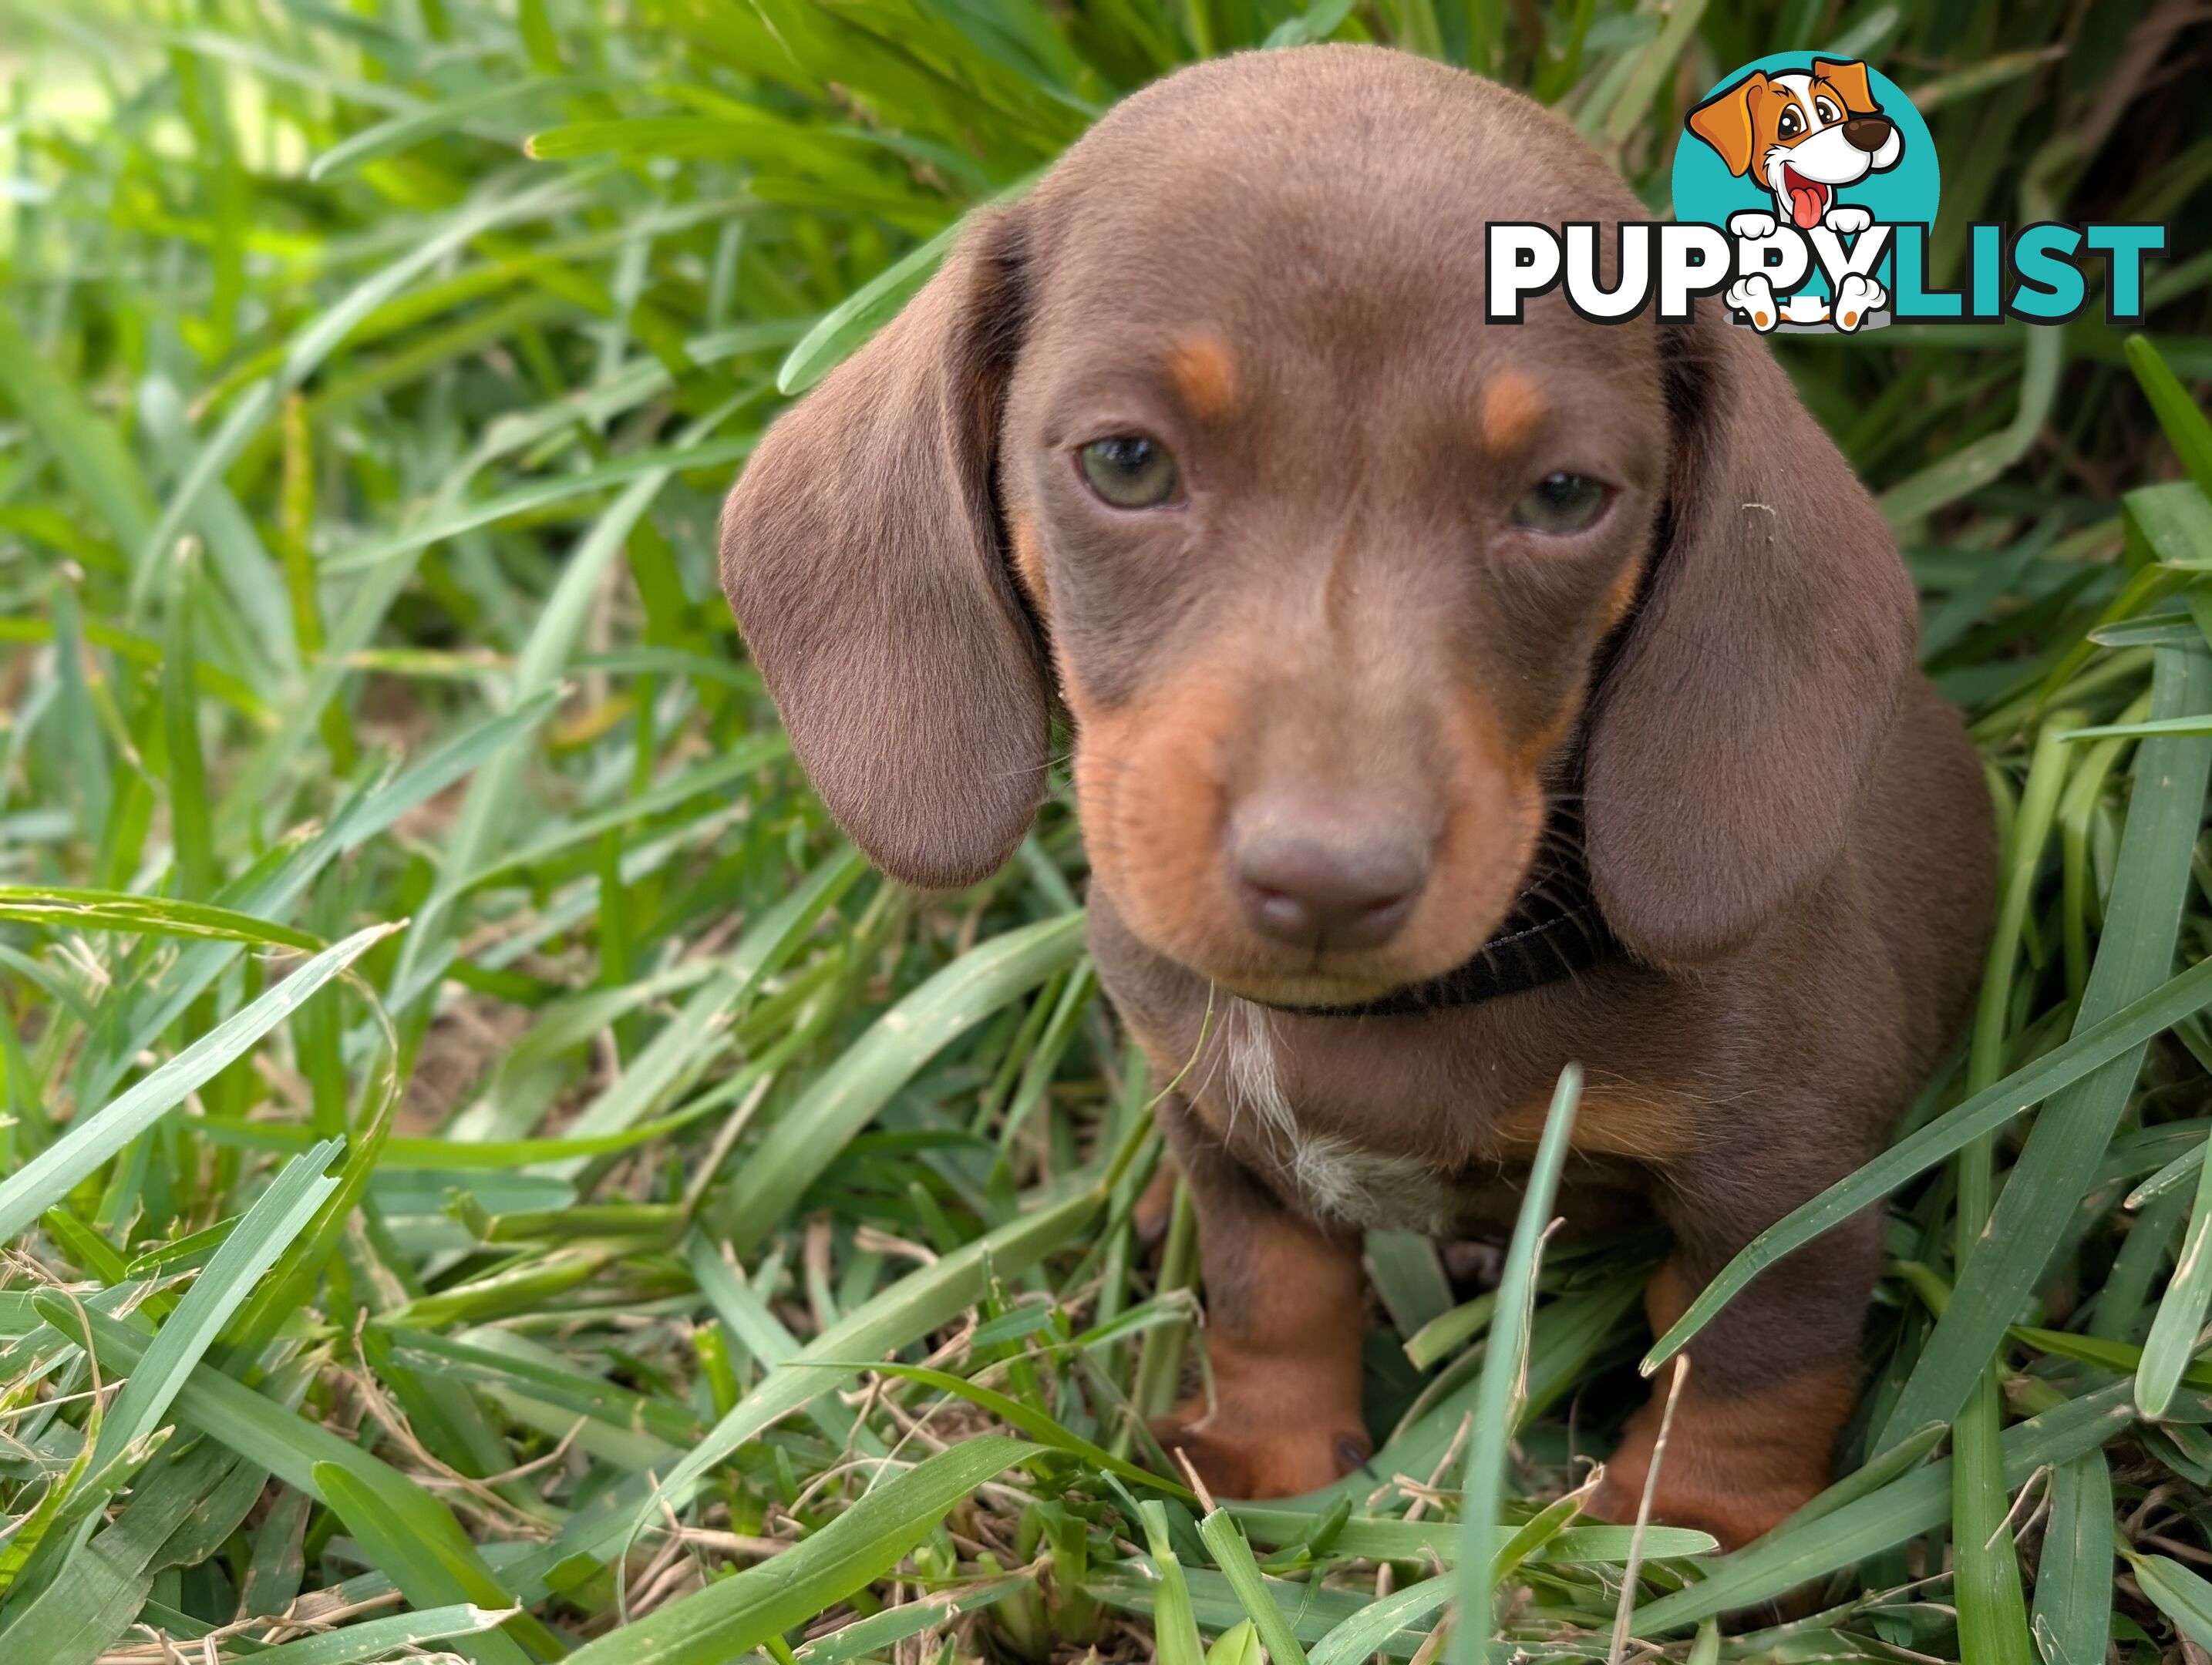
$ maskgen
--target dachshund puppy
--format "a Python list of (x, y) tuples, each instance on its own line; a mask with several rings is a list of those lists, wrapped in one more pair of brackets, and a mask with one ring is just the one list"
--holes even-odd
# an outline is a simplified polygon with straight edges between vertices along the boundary
[[(1474, 1236), (1509, 1223), (1561, 1066), (1588, 1070), (1563, 1206), (1571, 1223), (1663, 1221), (1674, 1246), (1646, 1300), (1657, 1330), (1753, 1235), (1870, 1156), (1954, 1038), (1975, 985), (1993, 882), (1985, 785), (1959, 721), (1915, 669), (1916, 598), (1886, 524), (1756, 337), (1708, 310), (1690, 325), (1588, 324), (1553, 293), (1516, 327), (1484, 323), (1486, 222), (1639, 220), (1641, 204), (1569, 127), (1524, 98), (1439, 64), (1374, 48), (1331, 46), (1234, 57), (1183, 71), (1121, 104), (1020, 203), (981, 217), (907, 309), (769, 433), (726, 505), (724, 583), (805, 768), (838, 822), (887, 873), (923, 888), (969, 885), (1009, 859), (1045, 790), (1051, 712), (1070, 720), (1099, 975), (1164, 1082), (1195, 1062), (1162, 1115), (1199, 1212), (1214, 1402), (1190, 1404), (1165, 1431), (1218, 1492), (1251, 1498), (1307, 1492), (1364, 1461), (1362, 1226)], [(1657, 1516), (1742, 1544), (1821, 1490), (1855, 1391), (1862, 1316), (1879, 1262), (1879, 1219), (1870, 1214), (1764, 1273), (1698, 1339), (1656, 1494)], [(1612, 1519), (1633, 1517), (1658, 1423), (1650, 1406), (1634, 1417), (1593, 1504)]]

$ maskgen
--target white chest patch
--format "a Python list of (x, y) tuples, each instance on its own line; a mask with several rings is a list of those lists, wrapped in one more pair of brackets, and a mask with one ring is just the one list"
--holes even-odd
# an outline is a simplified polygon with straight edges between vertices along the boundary
[(1231, 1000), (1223, 1028), (1232, 1137), (1237, 1117), (1248, 1114), (1258, 1121), (1273, 1152), (1310, 1210), (1317, 1216), (1367, 1226), (1443, 1235), (1450, 1230), (1455, 1214), (1448, 1186), (1435, 1166), (1418, 1158), (1368, 1150), (1335, 1133), (1308, 1130), (1301, 1125), (1282, 1087), (1268, 1010), (1243, 1000)]

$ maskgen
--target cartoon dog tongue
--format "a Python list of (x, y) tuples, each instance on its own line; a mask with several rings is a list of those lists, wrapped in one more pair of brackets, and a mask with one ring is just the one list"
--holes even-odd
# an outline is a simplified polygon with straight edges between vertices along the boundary
[(1800, 229), (1808, 229), (1820, 223), (1822, 193), (1816, 189), (1800, 185), (1790, 191), (1795, 223)]

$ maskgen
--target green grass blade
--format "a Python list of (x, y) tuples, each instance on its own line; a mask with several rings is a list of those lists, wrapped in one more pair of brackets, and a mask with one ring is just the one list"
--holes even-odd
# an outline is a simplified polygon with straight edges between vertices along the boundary
[(1474, 1407), (1462, 1497), (1464, 1545), (1457, 1576), (1460, 1619), (1451, 1640), (1454, 1665), (1478, 1665), (1487, 1658), (1493, 1626), (1492, 1570), (1507, 1534), (1498, 1524), (1506, 1471), (1507, 1452), (1516, 1424), (1514, 1400), (1521, 1386), (1540, 1244), (1567, 1152), (1583, 1085), (1580, 1066), (1571, 1064), (1563, 1071), (1555, 1090), (1498, 1285), (1497, 1316), (1492, 1324)]
[(676, 445), (632, 453), (593, 467), (536, 482), (491, 498), (435, 511), (399, 531), (332, 556), (318, 565), (324, 574), (339, 574), (379, 568), (397, 556), (408, 554), (618, 485), (634, 485), (638, 480), (673, 468), (695, 469), (719, 468), (747, 457), (757, 441), (748, 435), (714, 441)]
[(437, 231), (413, 243), (405, 252), (316, 316), (292, 338), (276, 375), (258, 385), (232, 408), (214, 436), (201, 447), (175, 487), (153, 532), (134, 547), (134, 592), (141, 593), (160, 556), (198, 512), (201, 496), (238, 459), (252, 435), (275, 417), (283, 394), (301, 386), (366, 317), (465, 244), (499, 227), (542, 218), (570, 194), (567, 180), (551, 180), (507, 197), (495, 197), (452, 215)]
[(365, 928), (316, 956), (238, 1013), (155, 1069), (112, 1103), (76, 1121), (58, 1139), (0, 1184), (0, 1239), (16, 1237), (79, 1182), (250, 1048), (397, 927), (381, 924)]
[(0, 386), (16, 412), (39, 429), (77, 495), (105, 519), (124, 550), (137, 550), (147, 542), (156, 518), (152, 495), (115, 429), (95, 414), (70, 381), (42, 358), (8, 304), (0, 301)]
[[(453, 932), (453, 911), (470, 875), (486, 864), (486, 854), (514, 812), (524, 754), (511, 745), (489, 757), (473, 779), (445, 854), (438, 880), (405, 935), (390, 985), (389, 1003), (397, 1013), (410, 1006), (425, 993), (432, 973), (425, 969)], [(512, 697), (520, 702), (550, 690), (581, 632), (605, 571), (623, 551), (624, 541), (673, 472), (662, 468), (635, 480), (605, 510), (571, 556), (516, 662), (512, 678)]]
[(1164, 1506), (1156, 1500), (1147, 1500), (1139, 1505), (1145, 1534), (1157, 1574), (1157, 1604), (1153, 1612), (1155, 1647), (1158, 1665), (1203, 1665), (1205, 1654), (1186, 1572), (1172, 1544)]
[[(378, 1522), (395, 1521), (422, 1553), (434, 1554), (450, 1576), (479, 1594), (459, 1598), (502, 1608), (513, 1603), (445, 1505), (406, 1476), (358, 1447), (204, 1364), (191, 1370), (173, 1401), (177, 1418), (296, 1487), (325, 1502), (318, 1476), (331, 1467), (346, 1472), (359, 1492), (377, 1499)], [(124, 1376), (138, 1368), (151, 1341), (131, 1327), (98, 1312), (88, 1313), (82, 1321), (59, 1294), (45, 1291), (33, 1297), (40, 1313), (65, 1334), (76, 1335), (86, 1323), (103, 1370)], [(535, 1619), (511, 1621), (526, 1634), (544, 1634)]]
[[(944, 262), (970, 219), (965, 216), (911, 251), (828, 312), (791, 349), (777, 372), (778, 392), (793, 397), (811, 388), (896, 314)], [(994, 203), (1008, 202), (1024, 193), (1042, 173), (1041, 169), (1023, 176), (993, 198)]]
[(1307, 1665), (1307, 1657), (1293, 1630), (1285, 1618), (1235, 1518), (1218, 1507), (1207, 1512), (1198, 1524), (1200, 1537), (1236, 1595), (1259, 1641), (1265, 1646), (1271, 1665)]
[(1816, 1497), (1787, 1519), (1778, 1530), (1787, 1530), (1817, 1519), (1874, 1493), (1919, 1465), (1941, 1444), (1949, 1431), (1945, 1425), (1932, 1424), (1877, 1455)]
[[(1455, 1565), (1464, 1542), (1458, 1525), (1441, 1519), (1414, 1522), (1354, 1515), (1347, 1518), (1331, 1542), (1334, 1552), (1374, 1560), (1437, 1560)], [(1582, 1564), (1626, 1563), (1634, 1529), (1625, 1526), (1581, 1524), (1563, 1526), (1526, 1552), (1530, 1561)], [(1264, 1504), (1232, 1503), (1224, 1505), (1255, 1542), (1277, 1546), (1298, 1540), (1313, 1523), (1312, 1513)], [(1652, 1560), (1711, 1554), (1718, 1546), (1711, 1535), (1696, 1529), (1655, 1526), (1645, 1530), (1645, 1553)], [(1525, 1527), (1511, 1534), (1518, 1540)]]
[(795, 1367), (830, 1358), (869, 1357), (907, 1346), (975, 1303), (988, 1288), (990, 1277), (1012, 1278), (1081, 1231), (1106, 1204), (1097, 1192), (1083, 1192), (999, 1229), (908, 1277), (820, 1334), (787, 1367), (768, 1374), (665, 1478), (634, 1523), (641, 1528), (657, 1516), (661, 1497), (680, 1498), (744, 1443), (836, 1387), (849, 1374)]
[(2050, 1510), (2039, 1563), (2033, 1624), (2034, 1636), (2045, 1665), (2100, 1665), (2105, 1660), (2112, 1608), (2115, 1549), (2112, 1488), (2107, 1460), (2102, 1451), (2092, 1450), (2055, 1466), (2051, 1471)]
[[(1353, 1665), (1377, 1651), (1388, 1638), (1443, 1606), (1453, 1596), (1455, 1581), (1448, 1576), (1420, 1581), (1371, 1604), (1342, 1621), (1316, 1646), (1310, 1656), (1312, 1665)], [(1486, 1567), (1482, 1579), (1486, 1582), (1490, 1572)]]
[(2188, 1637), (2200, 1646), (2212, 1648), (2212, 1583), (2178, 1562), (2166, 1556), (2127, 1554), (2126, 1559), (2143, 1594)]
[(2124, 342), (2125, 358), (2191, 479), (2209, 496), (2212, 496), (2212, 424), (2145, 335), (2131, 333)]
[(1954, 1587), (1962, 1659), (1988, 1665), (2036, 1665), (2009, 1512), (2010, 1500), (2000, 1437), (2000, 1389), (1995, 1365), (1984, 1371), (1953, 1430), (1954, 1455), (1952, 1459)]
[(119, 892), (43, 886), (0, 886), (0, 917), (63, 930), (111, 931), (229, 941), (290, 949), (313, 955), (328, 945), (312, 934), (246, 913), (210, 904)]
[(1451, 1290), (1433, 1241), (1415, 1232), (1377, 1231), (1365, 1234), (1365, 1261), (1380, 1297), (1413, 1357), (1413, 1343), (1449, 1313), (1454, 1305)]
[(562, 76), (542, 77), (487, 88), (424, 108), (404, 112), (358, 131), (315, 156), (307, 168), (308, 181), (318, 184), (345, 176), (368, 163), (397, 155), (435, 137), (465, 126), (494, 112), (559, 94), (595, 90), (608, 83), (605, 76)]
[[(420, 1521), (392, 1506), (387, 1497), (349, 1469), (331, 1461), (316, 1464), (313, 1474), (318, 1490), (374, 1561), (416, 1607), (428, 1608), (459, 1602), (497, 1605), (504, 1594), (483, 1573), (480, 1561), (470, 1571), (474, 1554), (456, 1554), (454, 1544), (441, 1534), (423, 1534)], [(489, 1632), (462, 1638), (457, 1650), (484, 1665), (528, 1665), (529, 1656), (514, 1640), (499, 1632)]]
[[(2143, 1054), (2139, 1045), (2127, 1049), (2045, 1103), (1972, 1255), (1956, 1279), (1955, 1291), (1893, 1408), (1880, 1443), (1886, 1445), (1927, 1422), (1955, 1414), (2041, 1274), (2126, 1106)], [(2147, 740), (2139, 749), (2133, 770), (2134, 796), (2117, 860), (2113, 896), (2094, 965), (2075, 1020), (2079, 1036), (2156, 989), (2171, 968), (2212, 760), (2212, 737)], [(2186, 647), (2158, 649), (2153, 714), (2160, 717), (2212, 712), (2212, 655)]]
[(1032, 1586), (1033, 1582), (1028, 1576), (1015, 1576), (932, 1592), (921, 1598), (849, 1624), (793, 1650), (798, 1665), (836, 1665), (866, 1656), (887, 1655), (900, 1642), (960, 1614), (983, 1611)]
[(508, 1615), (502, 1612), (459, 1604), (363, 1621), (325, 1634), (303, 1638), (252, 1653), (256, 1665), (364, 1665), (390, 1654), (403, 1657), (427, 1644), (477, 1635), (495, 1626)]
[(1205, 1652), (1204, 1665), (1261, 1665), (1264, 1658), (1255, 1627), (1249, 1619), (1224, 1632)]
[(804, 1361), (800, 1368), (825, 1369), (850, 1373), (866, 1371), (921, 1383), (965, 1400), (989, 1412), (1036, 1442), (1041, 1448), (1059, 1451), (1132, 1482), (1167, 1492), (1188, 1504), (1198, 1501), (1194, 1494), (1178, 1482), (1139, 1468), (1072, 1433), (1044, 1412), (983, 1385), (941, 1370), (892, 1362), (876, 1363), (823, 1359)]
[(225, 1239), (159, 1330), (103, 1419), (94, 1455), (95, 1465), (112, 1459), (125, 1445), (153, 1432), (191, 1372), (259, 1279), (304, 1228), (337, 1181), (324, 1173), (342, 1145), (333, 1139), (286, 1164)]
[(2146, 1340), (2136, 1379), (2137, 1403), (2145, 1417), (2155, 1419), (2164, 1415), (2192, 1358), (2208, 1310), (2212, 1309), (2212, 1164), (2200, 1164), (2199, 1179), (2184, 1246)]
[(890, 1571), (935, 1528), (951, 1508), (980, 1485), (1036, 1452), (1036, 1447), (1008, 1437), (986, 1435), (965, 1441), (875, 1488), (830, 1524), (771, 1560), (731, 1576), (593, 1641), (568, 1656), (574, 1665), (722, 1665), (814, 1616)]
[(997, 1010), (1071, 965), (1083, 951), (1085, 919), (1073, 914), (1009, 932), (959, 957), (884, 1015), (784, 1113), (739, 1170), (719, 1207), (718, 1222), (741, 1254), (764, 1237), (800, 1192), (827, 1168), (836, 1154), (938, 1051)]

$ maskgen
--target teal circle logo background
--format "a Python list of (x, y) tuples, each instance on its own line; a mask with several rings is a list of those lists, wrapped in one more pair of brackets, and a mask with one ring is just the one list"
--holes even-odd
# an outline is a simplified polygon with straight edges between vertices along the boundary
[[(1898, 165), (1842, 188), (1838, 198), (1844, 205), (1863, 207), (1883, 223), (1935, 222), (1941, 191), (1936, 147), (1925, 121), (1899, 86), (1869, 64), (1869, 83), (1882, 113), (1895, 124), (1904, 144)], [(1776, 211), (1774, 197), (1759, 179), (1731, 175), (1718, 152), (1685, 126), (1680, 131), (1672, 173), (1674, 212), (1677, 222), (1704, 222), (1725, 230), (1731, 214), (1753, 210)], [(1838, 63), (1838, 55), (1808, 51), (1772, 54), (1747, 63), (1717, 82), (1696, 101), (1700, 105), (1756, 70), (1769, 74), (1809, 72), (1815, 58)], [(1892, 258), (1886, 252), (1881, 265), (1887, 269)]]

